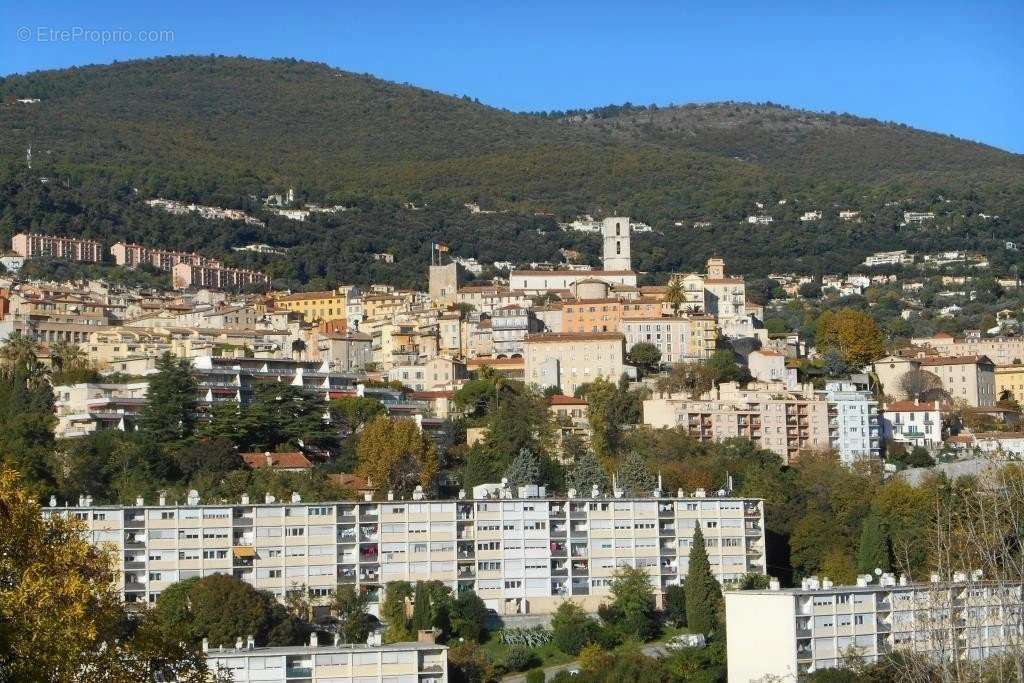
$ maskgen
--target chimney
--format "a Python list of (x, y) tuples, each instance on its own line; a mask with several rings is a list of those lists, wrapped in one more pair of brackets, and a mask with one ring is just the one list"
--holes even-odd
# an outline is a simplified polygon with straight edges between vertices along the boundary
[(255, 639), (253, 635), (248, 635), (246, 643), (246, 649), (253, 650), (255, 647)]
[(387, 493), (387, 500), (389, 501), (393, 501), (395, 496), (394, 491), (390, 489)]
[(292, 503), (296, 503), (301, 502), (301, 495), (297, 492), (293, 492), (291, 495), (291, 501)]
[(159, 505), (162, 506), (166, 506), (166, 492), (160, 492), (159, 499), (158, 497)]
[(265, 503), (270, 504), (275, 502), (276, 500), (275, 496), (269, 493), (265, 494)]
[(135, 502), (137, 507), (143, 507), (145, 504), (144, 498), (140, 496), (138, 497), (137, 497)]
[(203, 653), (207, 653), (209, 650), (209, 639), (205, 636), (202, 640), (202, 649)]
[(342, 636), (338, 633), (334, 633), (333, 643), (336, 648), (340, 645), (341, 637)]
[(364, 493), (364, 500), (368, 502), (370, 502), (373, 500), (373, 496), (372, 492), (368, 491)]
[(436, 644), (436, 633), (432, 630), (419, 630), (417, 634), (417, 642), (421, 644)]
[(314, 648), (318, 646), (318, 636), (317, 632), (313, 631), (310, 635), (309, 646), (310, 647)]
[(243, 648), (243, 640), (241, 637), (237, 637), (235, 643), (235, 649), (238, 650), (242, 650)]
[(241, 501), (240, 501), (242, 505), (248, 505), (250, 502), (250, 498), (248, 494), (244, 492), (241, 496)]
[(779, 591), (781, 587), (780, 581), (775, 578), (771, 578), (769, 582), (769, 589), (773, 591)]

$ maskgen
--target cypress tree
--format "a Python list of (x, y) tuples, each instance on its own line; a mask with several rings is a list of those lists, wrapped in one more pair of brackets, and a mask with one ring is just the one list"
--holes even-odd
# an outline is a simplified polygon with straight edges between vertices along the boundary
[(410, 625), (414, 635), (421, 630), (430, 630), (432, 627), (432, 614), (428, 587), (422, 581), (418, 581), (415, 588), (413, 612)]
[(684, 585), (685, 593), (685, 608), (688, 627), (693, 631), (706, 634), (715, 630), (720, 621), (723, 605), (721, 587), (711, 571), (702, 531), (698, 525), (693, 534), (689, 557), (688, 571)]
[(881, 520), (877, 514), (872, 513), (865, 520), (862, 528), (857, 558), (857, 570), (863, 573), (873, 573), (877, 567), (885, 571), (891, 570), (891, 563), (888, 534)]

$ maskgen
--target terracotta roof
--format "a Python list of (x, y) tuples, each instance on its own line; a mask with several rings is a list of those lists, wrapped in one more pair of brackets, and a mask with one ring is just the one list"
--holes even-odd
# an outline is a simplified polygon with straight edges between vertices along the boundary
[(946, 409), (946, 405), (941, 402), (935, 401), (915, 402), (911, 400), (905, 400), (887, 404), (883, 407), (884, 412), (918, 412), (942, 410)]
[(602, 303), (621, 303), (620, 299), (612, 298), (599, 298), (595, 299), (569, 299), (562, 302), (562, 306), (569, 305), (591, 304)]
[(974, 439), (993, 439), (997, 440), (1004, 439), (1024, 439), (1024, 432), (982, 432), (974, 434)]
[(991, 360), (987, 356), (981, 355), (968, 355), (964, 356), (935, 357), (931, 358), (921, 358), (920, 362), (922, 366), (957, 365), (983, 363), (991, 364)]
[(727, 277), (723, 278), (705, 278), (704, 281), (707, 284), (739, 284), (744, 283), (744, 279), (741, 277)]
[(933, 337), (933, 339), (955, 339), (954, 335), (948, 332), (943, 331), (936, 333)]
[(785, 355), (777, 351), (762, 349), (758, 349), (751, 352), (751, 355), (755, 353), (766, 356), (782, 356)]
[(548, 398), (549, 405), (587, 405), (587, 401), (581, 398), (577, 398), (573, 396), (561, 395), (553, 395)]
[(578, 275), (583, 279), (597, 279), (602, 275), (608, 276), (629, 275), (636, 275), (635, 271), (628, 270), (608, 271), (603, 270), (601, 271), (552, 270), (541, 270), (535, 271), (521, 270), (519, 271), (512, 271), (511, 276), (522, 275), (532, 276), (551, 275)]
[(452, 398), (455, 392), (453, 391), (423, 391), (419, 392), (412, 392), (408, 394), (409, 399), (417, 400), (415, 399), (426, 400), (442, 398)]
[(345, 298), (345, 295), (332, 291), (317, 291), (313, 292), (303, 292), (277, 296), (276, 295), (275, 300), (286, 301), (292, 301), (310, 299), (341, 298)]
[(510, 358), (495, 358), (483, 356), (470, 359), (467, 363), (467, 367), (474, 367), (489, 366), (493, 367), (508, 366), (520, 366), (524, 364), (524, 360), (522, 357)]
[(597, 333), (546, 333), (530, 334), (526, 336), (525, 341), (534, 343), (557, 342), (612, 340), (624, 340), (625, 336), (621, 333), (617, 332), (601, 332)]
[(242, 453), (241, 456), (246, 465), (253, 469), (258, 469), (268, 467), (275, 469), (310, 469), (314, 465), (300, 452), (283, 452), (279, 453), (259, 452)]

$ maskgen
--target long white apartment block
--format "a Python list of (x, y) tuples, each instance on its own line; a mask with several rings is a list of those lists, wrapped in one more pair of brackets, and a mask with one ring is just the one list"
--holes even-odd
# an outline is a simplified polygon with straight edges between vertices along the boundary
[(267, 647), (255, 647), (250, 638), (244, 645), (240, 638), (233, 647), (208, 647), (205, 655), (210, 671), (237, 683), (447, 683), (447, 647), (431, 643), (410, 642), (381, 645), (349, 645), (317, 646), (314, 640), (309, 646)]
[(163, 501), (159, 505), (93, 506), (87, 498), (76, 507), (47, 507), (43, 513), (67, 515), (84, 521), (93, 543), (109, 547), (122, 571), (118, 586), (126, 602), (152, 602), (175, 581), (215, 574), (230, 574), (283, 598), (288, 591), (306, 588), (311, 597), (327, 599), (340, 584), (352, 584), (368, 593), (374, 612), (387, 581), (441, 580), (456, 591), (474, 591), (498, 614), (550, 613), (568, 597), (593, 610), (606, 599), (615, 569), (624, 565), (647, 568), (657, 594), (685, 576), (693, 530), (701, 526), (713, 572), (725, 583), (750, 572), (765, 573), (764, 501), (729, 497), (607, 497), (563, 498), (527, 497), (544, 490), (528, 486), (516, 492), (497, 484), (476, 488), (487, 497), (451, 500), (407, 500), (316, 502), (278, 502), (200, 505), (194, 494), (184, 506)]
[(999, 585), (957, 573), (951, 581), (939, 581), (936, 575), (928, 583), (911, 583), (884, 573), (877, 584), (870, 584), (866, 575), (854, 586), (834, 586), (828, 579), (806, 578), (800, 588), (780, 589), (774, 579), (769, 590), (725, 591), (729, 683), (769, 680), (796, 680), (803, 675), (823, 668), (842, 667), (854, 657), (870, 664), (894, 651), (909, 650), (937, 658), (981, 659), (1006, 652), (1010, 644), (1019, 649), (1021, 642), (1022, 587)]

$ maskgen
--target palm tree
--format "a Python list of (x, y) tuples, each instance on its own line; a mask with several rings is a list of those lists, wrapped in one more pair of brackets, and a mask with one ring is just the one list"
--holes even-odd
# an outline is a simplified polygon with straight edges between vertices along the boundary
[(7, 339), (0, 349), (0, 363), (5, 374), (9, 376), (19, 369), (24, 369), (33, 375), (41, 370), (36, 353), (36, 343), (30, 338), (19, 332), (13, 332)]
[(291, 350), (293, 359), (301, 358), (307, 349), (307, 345), (303, 340), (299, 339), (294, 339), (291, 344)]
[(50, 352), (51, 366), (54, 374), (59, 374), (71, 370), (83, 367), (87, 362), (87, 354), (83, 351), (79, 345), (63, 341), (51, 345)]
[(670, 280), (665, 290), (664, 300), (672, 306), (674, 315), (678, 315), (679, 309), (686, 300), (685, 290), (683, 286), (682, 279), (678, 276), (673, 276)]

